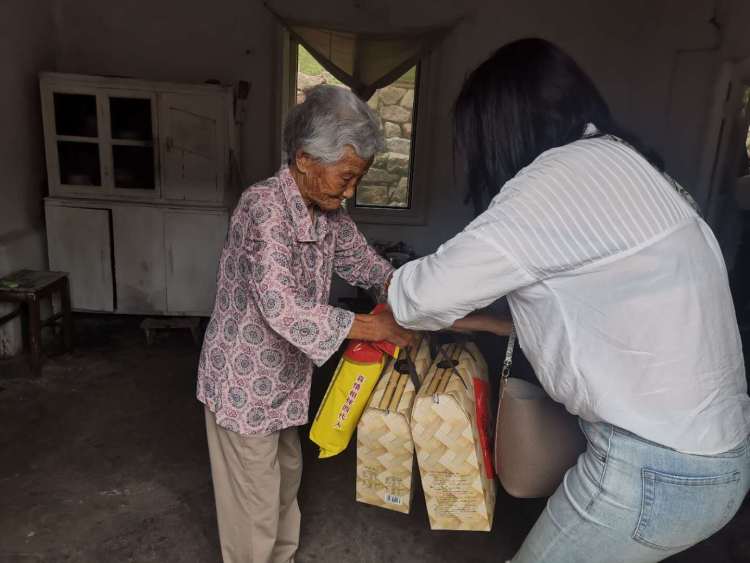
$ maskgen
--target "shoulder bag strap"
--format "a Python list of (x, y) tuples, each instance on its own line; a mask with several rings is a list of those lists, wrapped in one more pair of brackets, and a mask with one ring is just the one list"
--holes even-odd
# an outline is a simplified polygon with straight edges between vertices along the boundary
[(516, 334), (515, 325), (513, 325), (508, 340), (505, 357), (501, 373), (500, 398), (501, 402), (506, 385), (508, 378), (509, 380), (512, 363), (512, 358), (516, 340)]

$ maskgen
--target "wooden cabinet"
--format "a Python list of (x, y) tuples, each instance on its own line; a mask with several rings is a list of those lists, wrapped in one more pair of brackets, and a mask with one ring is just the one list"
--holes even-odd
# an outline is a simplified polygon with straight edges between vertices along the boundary
[(112, 229), (114, 241), (115, 283), (118, 311), (134, 313), (155, 313), (167, 311), (166, 300), (164, 225), (162, 208), (154, 206), (121, 206), (112, 206)]
[(167, 259), (166, 277), (167, 297), (167, 310), (172, 311), (198, 312), (211, 310), (215, 295), (218, 260), (212, 257), (219, 257), (223, 247), (229, 219), (226, 214), (211, 214), (182, 210), (166, 211), (164, 217), (164, 228)]
[(108, 202), (47, 198), (46, 209), (50, 261), (56, 270), (70, 272), (72, 307), (77, 310), (111, 312), (131, 314), (209, 315), (213, 307), (219, 258), (226, 237), (228, 218), (227, 210), (198, 208), (174, 208), (159, 206), (146, 206), (125, 202)]
[(225, 167), (221, 165), (225, 149), (222, 142), (226, 135), (221, 117), (222, 107), (215, 98), (172, 94), (166, 94), (160, 97), (160, 114), (162, 126), (161, 151), (164, 156), (163, 170), (164, 184), (164, 197), (170, 200), (215, 202), (221, 199), (221, 187), (224, 183)]
[(212, 310), (215, 289), (217, 264), (226, 234), (229, 211), (241, 191), (236, 171), (238, 128), (234, 90), (229, 86), (180, 84), (42, 72), (40, 81), (50, 197), (46, 199), (47, 232), (50, 266), (70, 273), (73, 309), (141, 314), (208, 315)]
[(231, 87), (214, 85), (191, 85), (55, 73), (41, 73), (40, 82), (50, 196), (139, 200), (215, 205), (232, 204), (240, 188), (232, 172), (237, 152), (237, 129), (234, 117), (236, 101)]
[(110, 312), (114, 310), (114, 295), (112, 273), (110, 230), (110, 211), (105, 209), (47, 206), (46, 211), (47, 230), (55, 236), (48, 236), (48, 248), (50, 260), (50, 269), (54, 271), (64, 271), (70, 274), (71, 301), (78, 310)]

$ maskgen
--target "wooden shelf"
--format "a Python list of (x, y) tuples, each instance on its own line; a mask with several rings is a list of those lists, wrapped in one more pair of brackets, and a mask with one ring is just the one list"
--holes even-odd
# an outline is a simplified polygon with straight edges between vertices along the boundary
[(101, 142), (103, 139), (99, 137), (82, 136), (60, 135), (56, 135), (56, 140), (66, 142), (79, 142), (96, 144)]
[(124, 146), (147, 147), (154, 147), (154, 142), (150, 140), (136, 140), (116, 139), (112, 139), (110, 143), (114, 146)]

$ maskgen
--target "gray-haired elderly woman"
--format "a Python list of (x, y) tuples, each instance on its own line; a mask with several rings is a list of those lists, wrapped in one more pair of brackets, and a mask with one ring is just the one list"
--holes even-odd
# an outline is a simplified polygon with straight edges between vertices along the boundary
[(402, 346), (408, 344), (411, 334), (398, 326), (389, 311), (379, 315), (359, 315), (327, 304), (333, 272), (353, 285), (383, 290), (392, 272), (391, 266), (371, 249), (341, 205), (352, 196), (383, 142), (376, 117), (367, 105), (346, 89), (322, 85), (308, 91), (305, 102), (292, 109), (284, 127), (284, 144), (289, 162), (274, 176), (246, 189), (233, 214), (220, 264), (216, 302), (206, 333), (199, 364), (197, 397), (205, 406), (205, 417), (223, 560), (228, 563), (286, 563), (293, 560), (299, 541), (300, 513), (296, 499), (301, 477), (302, 459), (297, 427), (307, 422), (313, 362), (320, 367), (346, 339), (387, 340)]

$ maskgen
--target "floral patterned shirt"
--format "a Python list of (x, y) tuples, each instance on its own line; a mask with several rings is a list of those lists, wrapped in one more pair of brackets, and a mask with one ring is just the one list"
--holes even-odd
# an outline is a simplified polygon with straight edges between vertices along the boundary
[(244, 435), (266, 434), (307, 423), (313, 363), (320, 366), (338, 349), (349, 333), (354, 319), (354, 313), (328, 305), (333, 272), (349, 283), (365, 288), (383, 288), (392, 267), (372, 249), (344, 209), (326, 214), (316, 210), (314, 223), (290, 172), (285, 166), (276, 175), (245, 190), (232, 216), (217, 275), (217, 295), (200, 356), (196, 397), (214, 412), (219, 426)]

